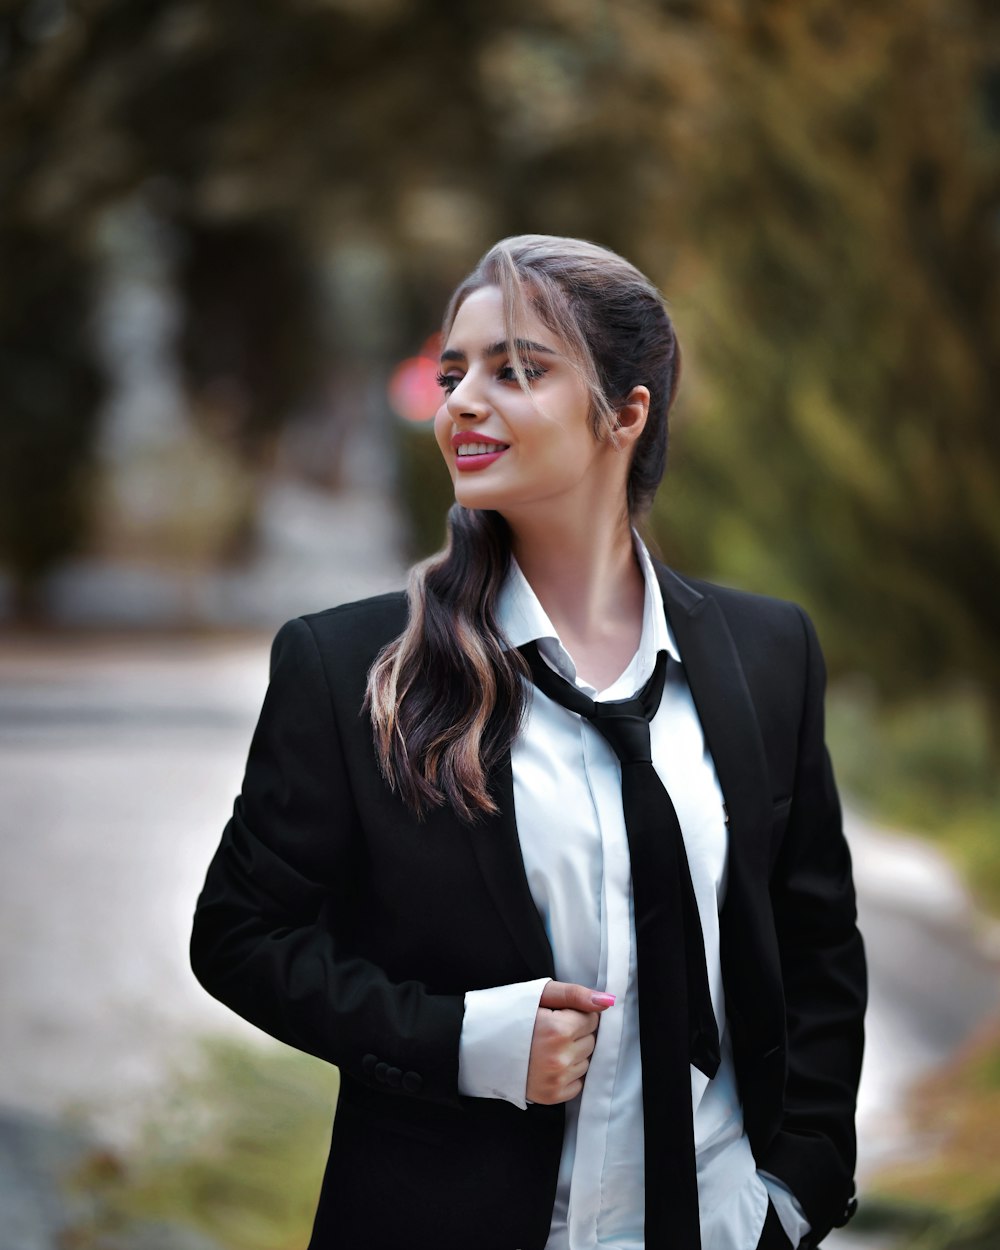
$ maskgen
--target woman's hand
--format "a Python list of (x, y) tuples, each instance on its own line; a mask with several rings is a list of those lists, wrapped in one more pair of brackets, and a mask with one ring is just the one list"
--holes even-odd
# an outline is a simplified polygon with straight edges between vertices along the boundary
[(596, 1041), (596, 1035), (600, 1014), (615, 1003), (615, 997), (580, 985), (550, 981), (543, 990), (536, 1016), (530, 1051), (526, 1089), (527, 1102), (556, 1104), (569, 1101), (580, 1093)]

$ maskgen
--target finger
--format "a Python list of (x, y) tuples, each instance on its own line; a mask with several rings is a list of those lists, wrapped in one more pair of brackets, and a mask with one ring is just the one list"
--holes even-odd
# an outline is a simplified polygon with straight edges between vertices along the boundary
[(583, 1013), (570, 1009), (552, 1010), (540, 1007), (536, 1017), (536, 1028), (541, 1036), (564, 1042), (572, 1042), (596, 1032), (600, 1019), (600, 1012)]
[(582, 1081), (589, 1069), (589, 1058), (585, 1058), (566, 1069), (565, 1080), (572, 1082)]
[(592, 1012), (588, 1014), (568, 1010), (564, 1010), (558, 1013), (559, 1018), (569, 1017), (569, 1027), (565, 1035), (575, 1042), (588, 1038), (593, 1039), (597, 1031), (601, 1016), (600, 1012)]
[(580, 1026), (576, 1032), (574, 1040), (587, 1039), (591, 1041), (592, 1046), (595, 1042), (595, 1037), (600, 1021), (601, 1013), (592, 1013), (588, 1015), (581, 1015), (580, 1020)]
[(615, 996), (577, 984), (549, 981), (543, 989), (540, 1000), (540, 1006), (552, 1009), (569, 1009), (586, 1013), (599, 1013), (614, 1005)]
[(560, 1096), (556, 1101), (561, 1103), (570, 1101), (582, 1092), (583, 1086), (583, 1079), (579, 1079), (563, 1089)]
[(582, 1037), (575, 1039), (573, 1045), (573, 1054), (576, 1056), (589, 1059), (595, 1049), (596, 1043), (596, 1037), (595, 1033), (590, 1033)]

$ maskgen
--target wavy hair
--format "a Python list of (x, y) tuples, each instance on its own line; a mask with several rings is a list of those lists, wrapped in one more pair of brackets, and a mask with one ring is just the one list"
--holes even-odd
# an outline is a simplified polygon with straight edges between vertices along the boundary
[[(509, 750), (525, 712), (527, 665), (503, 634), (497, 614), (498, 597), (511, 563), (510, 529), (496, 511), (469, 509), (455, 503), (448, 513), (448, 539), (443, 550), (412, 568), (408, 586), (409, 616), (405, 631), (382, 650), (370, 670), (366, 698), (380, 768), (387, 783), (418, 816), (447, 802), (467, 822), (498, 810), (487, 777)], [(661, 293), (639, 270), (615, 253), (587, 241), (543, 235), (520, 235), (497, 242), (455, 290), (442, 323), (445, 340), (464, 300), (475, 290), (494, 285), (501, 291), (506, 341), (513, 344), (527, 336), (521, 330), (532, 310), (567, 346), (569, 359), (590, 392), (590, 424), (596, 439), (615, 441), (615, 414), (638, 384), (650, 389), (649, 415), (632, 457), (626, 487), (626, 508), (633, 522), (648, 511), (666, 466), (669, 415), (680, 377), (681, 353)], [(529, 386), (522, 360), (512, 353), (510, 362), (523, 389)]]

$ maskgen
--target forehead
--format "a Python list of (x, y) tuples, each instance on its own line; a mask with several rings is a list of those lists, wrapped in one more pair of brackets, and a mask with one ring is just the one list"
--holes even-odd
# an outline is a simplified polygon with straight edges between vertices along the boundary
[[(462, 303), (455, 317), (447, 339), (447, 347), (461, 349), (470, 356), (488, 345), (504, 340), (503, 309), (502, 294), (498, 286), (486, 286), (473, 291)], [(525, 311), (524, 323), (518, 328), (523, 332), (521, 337), (537, 341), (555, 350), (561, 350), (563, 345), (559, 337), (552, 332), (529, 304)]]

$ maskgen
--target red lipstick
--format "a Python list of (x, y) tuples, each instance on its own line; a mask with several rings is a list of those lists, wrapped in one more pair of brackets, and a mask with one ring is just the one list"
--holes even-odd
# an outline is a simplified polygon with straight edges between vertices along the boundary
[[(455, 454), (456, 468), (461, 472), (476, 471), (487, 467), (499, 458), (507, 450), (509, 445), (495, 438), (476, 431), (460, 431), (453, 435), (451, 441)], [(459, 450), (465, 448), (469, 450)]]

